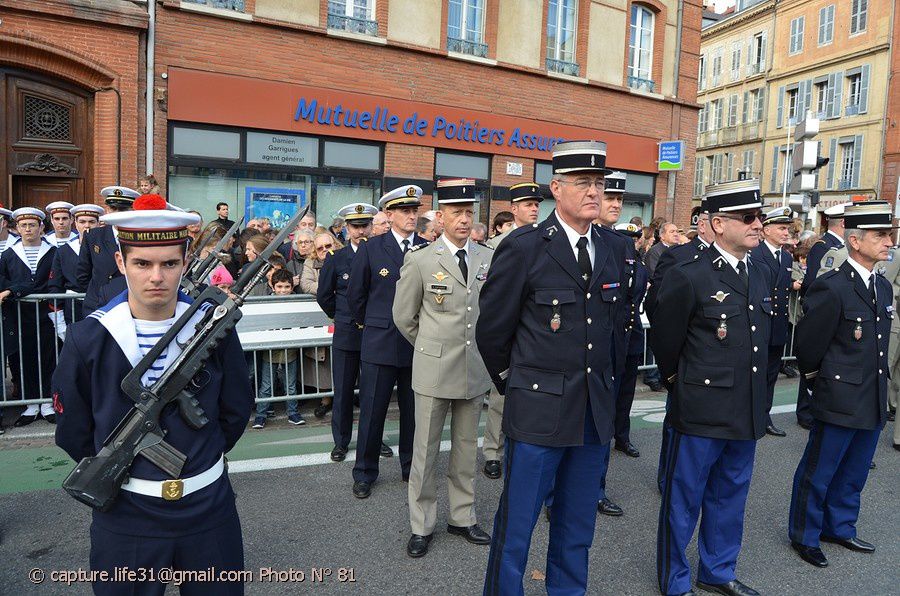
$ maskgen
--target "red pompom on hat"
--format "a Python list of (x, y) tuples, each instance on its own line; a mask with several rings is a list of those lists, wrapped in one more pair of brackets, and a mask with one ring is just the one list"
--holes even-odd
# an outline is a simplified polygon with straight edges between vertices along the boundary
[(133, 207), (134, 210), (166, 210), (168, 206), (165, 198), (158, 194), (144, 194), (134, 200)]

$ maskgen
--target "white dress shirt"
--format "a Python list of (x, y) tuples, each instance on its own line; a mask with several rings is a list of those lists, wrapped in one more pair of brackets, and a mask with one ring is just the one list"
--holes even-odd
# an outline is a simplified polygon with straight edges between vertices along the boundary
[(594, 265), (594, 259), (595, 259), (592, 235), (592, 229), (589, 225), (586, 235), (582, 235), (564, 222), (557, 211), (557, 218), (561, 225), (566, 235), (574, 254), (577, 263), (578, 252), (577, 245), (578, 240), (584, 236), (587, 240), (587, 249), (592, 268)]

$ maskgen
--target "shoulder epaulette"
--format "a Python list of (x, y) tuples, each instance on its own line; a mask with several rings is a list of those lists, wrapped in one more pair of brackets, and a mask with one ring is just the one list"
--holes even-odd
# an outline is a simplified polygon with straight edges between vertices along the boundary
[(420, 249), (430, 245), (430, 242), (425, 242), (427, 243), (417, 244), (412, 246), (409, 250), (409, 252), (414, 252)]

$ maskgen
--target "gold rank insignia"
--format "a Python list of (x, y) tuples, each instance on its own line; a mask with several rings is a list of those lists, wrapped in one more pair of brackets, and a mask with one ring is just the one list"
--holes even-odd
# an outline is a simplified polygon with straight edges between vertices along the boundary
[(94, 248), (95, 253), (99, 254), (100, 252), (100, 250), (99, 245), (94, 245), (93, 250)]
[(379, 275), (383, 276), (381, 277), (386, 277), (389, 273), (388, 269), (384, 268), (383, 268), (379, 271)]
[(720, 290), (715, 294), (710, 296), (710, 298), (712, 298), (716, 300), (721, 303), (722, 302), (731, 294), (729, 293), (725, 293)]
[(444, 300), (445, 296), (440, 294), (439, 295), (435, 295), (435, 300), (438, 305), (442, 304)]
[(162, 491), (162, 496), (164, 499), (169, 501), (178, 500), (183, 496), (183, 480), (169, 480), (163, 482)]
[(446, 274), (441, 271), (438, 272), (431, 275), (439, 282), (441, 282), (448, 277), (447, 274)]

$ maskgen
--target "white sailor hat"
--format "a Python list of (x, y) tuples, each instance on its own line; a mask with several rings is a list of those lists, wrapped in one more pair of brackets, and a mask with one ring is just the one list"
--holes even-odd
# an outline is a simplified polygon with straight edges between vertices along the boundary
[(139, 192), (124, 186), (109, 186), (104, 188), (100, 191), (100, 195), (104, 198), (107, 205), (114, 206), (119, 206), (130, 207), (136, 198), (141, 196)]
[(8, 219), (12, 219), (12, 214), (14, 213), (10, 210), (2, 207), (0, 207), (0, 216), (4, 217)]
[(624, 172), (616, 171), (605, 176), (605, 182), (606, 184), (604, 192), (607, 194), (621, 194), (625, 193), (626, 173)]
[(378, 213), (378, 209), (374, 205), (363, 203), (352, 203), (341, 208), (338, 212), (338, 216), (343, 218), (347, 224), (363, 225), (367, 225), (374, 217)]
[(98, 218), (103, 215), (104, 215), (105, 211), (102, 206), (90, 203), (74, 206), (70, 209), (70, 213), (73, 218), (82, 215), (89, 215)]
[(436, 187), (438, 197), (437, 204), (473, 203), (478, 201), (475, 191), (475, 180), (466, 178), (459, 178), (455, 179), (444, 179), (438, 181)]
[(893, 229), (893, 214), (890, 204), (886, 201), (871, 200), (867, 201), (856, 202), (846, 206), (844, 213), (844, 224), (846, 229), (860, 229), (864, 230), (879, 229)]
[(606, 168), (606, 143), (597, 141), (568, 141), (555, 144), (552, 151), (552, 165), (554, 174), (563, 174), (584, 171), (588, 172), (592, 171), (605, 175), (612, 173), (610, 169)]
[(69, 213), (74, 206), (74, 205), (68, 202), (62, 201), (57, 201), (46, 205), (45, 209), (47, 213), (51, 215), (57, 212), (62, 212)]
[(854, 203), (844, 203), (837, 205), (833, 206), (826, 209), (823, 212), (826, 218), (833, 219), (840, 219), (844, 217), (845, 213), (845, 209)]
[(706, 202), (709, 213), (744, 211), (760, 209), (763, 205), (760, 195), (760, 188), (758, 179), (748, 179), (707, 186), (706, 192)]
[(45, 215), (43, 211), (39, 209), (31, 207), (23, 207), (12, 211), (11, 218), (17, 222), (23, 219), (36, 219), (42, 223), (44, 222)]
[(763, 225), (774, 224), (780, 224), (791, 223), (793, 216), (793, 210), (789, 207), (781, 207), (779, 206), (766, 212), (763, 221)]
[(514, 203), (525, 200), (535, 200), (539, 202), (543, 201), (543, 197), (539, 184), (532, 182), (524, 182), (509, 187), (510, 201)]
[(378, 204), (380, 209), (384, 210), (402, 207), (417, 207), (421, 205), (421, 198), (423, 191), (418, 185), (405, 185), (404, 186), (394, 189), (383, 195), (380, 199)]
[(187, 226), (200, 223), (201, 219), (199, 215), (171, 207), (162, 196), (155, 194), (142, 195), (134, 201), (133, 210), (106, 214), (100, 218), (101, 222), (115, 227), (118, 243), (136, 246), (158, 246), (177, 245), (188, 241), (189, 237)]
[(628, 236), (633, 237), (638, 237), (642, 235), (642, 229), (638, 226), (632, 223), (621, 223), (615, 225), (615, 230), (620, 232)]

